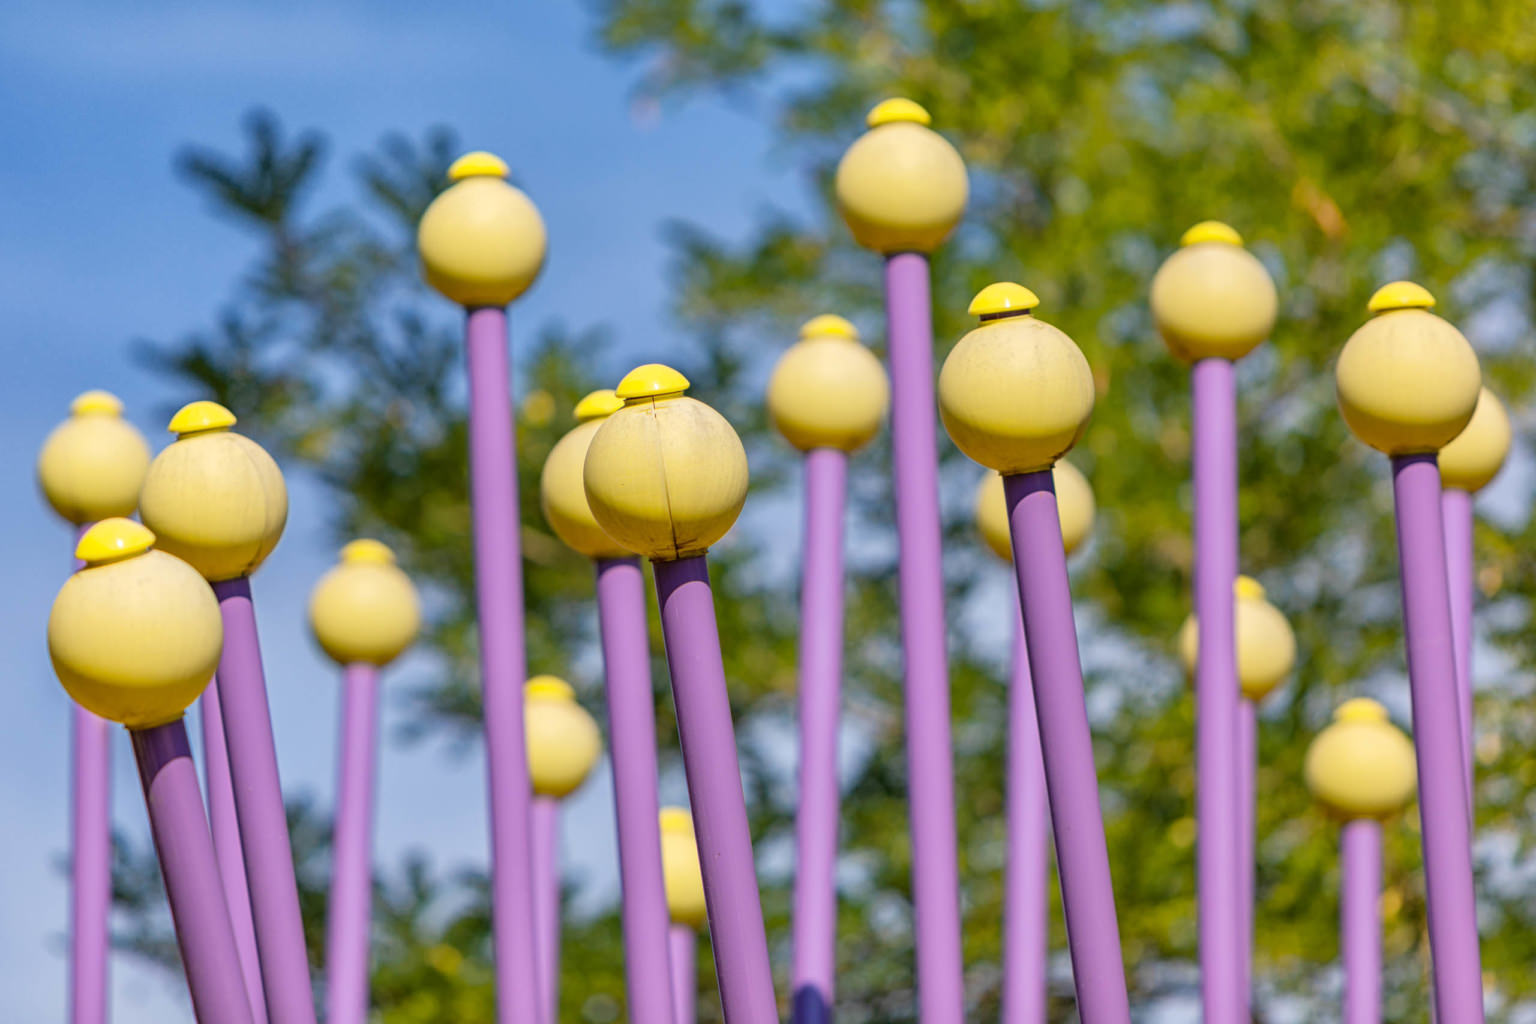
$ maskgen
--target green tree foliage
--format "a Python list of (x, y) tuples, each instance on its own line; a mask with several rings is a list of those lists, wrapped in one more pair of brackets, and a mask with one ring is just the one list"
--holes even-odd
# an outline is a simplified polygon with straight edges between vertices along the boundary
[[(1075, 457), (1096, 489), (1101, 516), (1074, 579), (1132, 999), (1144, 1009), (1194, 997), (1193, 706), (1170, 649), (1190, 588), (1187, 375), (1157, 340), (1145, 303), (1151, 275), (1187, 225), (1214, 216), (1238, 227), (1278, 280), (1283, 305), (1273, 341), (1241, 365), (1241, 559), (1295, 624), (1301, 653), (1295, 680), (1267, 704), (1260, 721), (1257, 1018), (1326, 1019), (1337, 1003), (1337, 829), (1313, 809), (1299, 777), (1304, 747), (1343, 697), (1365, 692), (1407, 711), (1386, 461), (1349, 438), (1333, 405), (1331, 362), (1378, 284), (1405, 275), (1425, 282), (1480, 349), (1486, 376), (1523, 422), (1534, 378), (1529, 358), (1536, 86), (1530, 2), (1146, 4), (927, 0), (753, 6), (740, 0), (605, 0), (597, 7), (604, 45), (641, 63), (643, 88), (673, 103), (715, 89), (747, 97), (774, 118), (781, 147), (804, 167), (815, 213), (769, 212), (746, 238), (720, 238), (695, 225), (675, 226), (674, 314), (699, 342), (683, 369), (744, 435), (755, 475), (746, 517), (716, 558), (720, 616), (776, 963), (786, 968), (795, 588), (779, 552), (794, 539), (779, 523), (797, 495), (794, 458), (768, 434), (760, 404), (768, 364), (804, 317), (830, 309), (853, 316), (880, 348), (879, 260), (854, 248), (830, 204), (830, 172), (873, 101), (897, 93), (921, 100), (968, 160), (974, 196), (965, 224), (934, 261), (938, 354), (966, 329), (965, 303), (986, 282), (1016, 278), (1042, 295), (1041, 314), (1080, 341), (1097, 375), (1098, 407)], [(430, 639), (443, 671), (417, 694), (419, 731), (473, 744), (477, 717), (459, 325), (416, 281), (411, 229), (456, 149), (447, 135), (388, 140), (356, 164), (357, 199), (317, 213), (304, 201), (320, 173), (320, 143), (255, 118), (246, 155), (195, 152), (182, 162), (189, 181), (263, 244), (218, 324), (143, 351), (176, 380), (225, 401), (292, 466), (312, 470), (334, 490), (336, 536), (381, 535), (434, 595)], [(847, 1022), (913, 1019), (911, 916), (887, 449), (854, 460), (846, 708), (857, 765), (845, 789), (838, 1015)], [(1486, 977), (1495, 1020), (1536, 1000), (1536, 926), (1525, 892), (1536, 716), (1531, 710), (1533, 533), (1525, 487), (1505, 486), (1498, 524), (1480, 523), (1478, 863)], [(998, 1012), (1007, 608), (1005, 577), (971, 536), (970, 497), (979, 472), (942, 440), (959, 833), (970, 1015), (985, 1020)], [(536, 509), (536, 472), (578, 394), (627, 370), (604, 335), (545, 330), (516, 356), (531, 669), (563, 669), (592, 635), (589, 569), (549, 535)], [(483, 882), (406, 865), (381, 885), (373, 998), (385, 1022), (490, 1019)], [(1384, 920), (1390, 1020), (1424, 1020), (1427, 941), (1415, 815), (1388, 827)], [(624, 1013), (616, 915), (611, 913), (569, 927), (562, 1020), (609, 1021)], [(657, 702), (665, 771), (676, 769), (669, 701)], [(1053, 1015), (1070, 1012), (1066, 962), (1053, 969)]]

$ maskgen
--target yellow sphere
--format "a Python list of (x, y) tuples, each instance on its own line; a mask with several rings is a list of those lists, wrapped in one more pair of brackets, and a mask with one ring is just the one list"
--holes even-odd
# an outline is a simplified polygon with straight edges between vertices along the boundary
[[(1052, 472), (1065, 551), (1070, 555), (1085, 540), (1092, 528), (1096, 509), (1093, 492), (1085, 476), (1066, 459), (1056, 462)], [(977, 492), (975, 510), (977, 524), (985, 542), (997, 557), (1006, 562), (1012, 562), (1011, 534), (1008, 521), (1006, 497), (1001, 474), (989, 472), (984, 475)]]
[(507, 165), (489, 153), (475, 152), (460, 158), (448, 171), (453, 184), (434, 199), (423, 215), (418, 228), (418, 245), (426, 282), (446, 297), (466, 307), (506, 306), (529, 288), (540, 271), (545, 258), (547, 235), (540, 213), (528, 197), (507, 181)]
[(1269, 336), (1277, 314), (1277, 293), (1270, 275), (1260, 261), (1243, 247), (1240, 235), (1225, 224), (1209, 220), (1188, 230), (1181, 241), (1181, 247), (1161, 265), (1151, 285), (1151, 308), (1161, 336), (1175, 357), (1191, 362), (1210, 357), (1237, 360), (1250, 352)]
[(1333, 813), (1345, 818), (1386, 817), (1408, 806), (1416, 790), (1416, 766), (1414, 748), (1408, 737), (1389, 721), (1386, 711), (1378, 702), (1358, 697), (1339, 706), (1334, 721), (1315, 738), (1307, 752), (1304, 765), (1305, 780), (1314, 797)]
[[(1234, 618), (1238, 676), (1243, 695), (1252, 702), (1260, 701), (1281, 684), (1294, 666), (1296, 655), (1295, 636), (1284, 614), (1267, 600), (1263, 586), (1249, 576), (1239, 576), (1235, 582)], [(1190, 615), (1181, 626), (1178, 639), (1180, 657), (1187, 672), (1194, 675), (1198, 653), (1198, 626), (1195, 616)]]
[(274, 460), (257, 443), (230, 430), (237, 420), (229, 410), (214, 402), (200, 401), (185, 406), (172, 418), (168, 429), (179, 436), (152, 461), (140, 497), (141, 518), (157, 535), (159, 548), (187, 562), (213, 582), (250, 575), (276, 547), (287, 521), (287, 496), (282, 474)]
[(525, 685), (524, 717), (527, 751), (532, 788), (537, 795), (560, 799), (567, 796), (581, 786), (602, 754), (602, 740), (600, 730), (592, 717), (575, 699), (574, 692), (568, 684), (554, 676), (542, 675), (528, 680)]
[(1438, 461), (1443, 486), (1474, 493), (1484, 487), (1498, 474), (1508, 454), (1512, 441), (1512, 427), (1503, 403), (1487, 388), (1483, 386), (1471, 420), (1463, 430), (1439, 452)]
[(703, 927), (707, 920), (707, 910), (696, 838), (691, 815), (687, 810), (677, 807), (665, 807), (660, 810), (660, 829), (665, 893), (672, 922), (695, 928)]
[(1376, 315), (1354, 332), (1341, 351), (1336, 367), (1337, 401), (1347, 425), (1360, 441), (1390, 455), (1436, 452), (1465, 430), (1476, 408), (1482, 384), (1476, 352), (1457, 328), (1429, 311), (1435, 300), (1425, 289), (1409, 282), (1394, 282), (1377, 291), (1368, 308)]
[(394, 660), (413, 642), (420, 628), (420, 607), (417, 593), (408, 576), (397, 566), (391, 549), (374, 539), (353, 540), (341, 550), (341, 563), (329, 570), (316, 585), (310, 596), (309, 615), (312, 631), (324, 652), (341, 665), (360, 663), (382, 666)]
[(1094, 402), (1094, 382), (1087, 360), (1069, 336), (1029, 313), (1039, 300), (1027, 289), (1009, 282), (986, 287), (972, 303), (969, 311), (981, 317), (981, 325), (962, 337), (946, 358), (938, 379), (938, 401), (944, 426), (957, 447), (975, 461), (1006, 475), (1049, 469), (1074, 444), (1090, 416)]
[(552, 530), (567, 546), (592, 559), (619, 558), (634, 555), (607, 535), (597, 523), (587, 499), (583, 482), (583, 466), (592, 440), (605, 419), (624, 405), (610, 388), (589, 393), (576, 407), (577, 426), (560, 439), (551, 450), (541, 471), (540, 496), (543, 513)]
[(109, 518), (90, 528), (81, 539), (75, 554), (86, 566), (69, 578), (54, 601), (48, 624), (49, 651), (56, 675), (72, 698), (91, 713), (137, 730), (175, 721), (206, 687), (218, 666), (224, 633), (218, 603), (206, 581), (185, 562), (153, 548), (155, 535), (131, 519)]
[(700, 554), (726, 534), (737, 519), (746, 497), (749, 470), (743, 445), (731, 425), (714, 409), (685, 395), (690, 382), (677, 371), (654, 363), (631, 370), (615, 391), (626, 405), (605, 420), (591, 441), (583, 469), (584, 491), (598, 525), (619, 544), (655, 560), (674, 560)]
[(859, 245), (886, 254), (911, 251), (930, 252), (944, 242), (963, 215), (969, 191), (964, 161), (950, 143), (928, 127), (930, 116), (921, 106), (907, 99), (890, 99), (874, 107), (867, 119), (870, 130), (854, 142), (841, 159), (835, 177), (835, 192), (840, 211)]
[(803, 451), (827, 447), (850, 453), (866, 445), (878, 432), (889, 407), (889, 385), (883, 365), (860, 341), (855, 327), (840, 316), (818, 316), (802, 327), (799, 341), (785, 352), (774, 369), (767, 390), (767, 406), (773, 424), (791, 445)]
[(150, 456), (144, 437), (121, 416), (122, 403), (106, 391), (88, 391), (77, 397), (71, 405), (71, 417), (53, 430), (44, 442), (37, 463), (38, 481), (47, 501), (61, 517), (77, 525), (113, 517), (131, 515), (136, 508)]

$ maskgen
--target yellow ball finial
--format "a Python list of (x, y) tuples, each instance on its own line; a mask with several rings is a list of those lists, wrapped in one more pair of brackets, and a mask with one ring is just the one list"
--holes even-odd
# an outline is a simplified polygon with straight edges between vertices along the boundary
[(217, 582), (251, 574), (274, 549), (286, 527), (287, 495), (281, 471), (268, 453), (252, 440), (229, 429), (236, 419), (228, 410), (214, 402), (194, 402), (177, 413), (168, 427), (179, 437), (154, 459), (145, 478), (139, 505), (144, 523), (157, 534), (159, 548), (188, 562), (209, 580)]
[(889, 385), (883, 365), (859, 340), (853, 325), (840, 316), (821, 315), (808, 322), (800, 332), (801, 340), (787, 350), (774, 368), (767, 390), (767, 405), (772, 423), (790, 444), (802, 451), (827, 447), (850, 453), (864, 446), (877, 434), (889, 408)]
[(598, 524), (587, 499), (583, 477), (584, 463), (593, 438), (607, 418), (624, 407), (624, 402), (612, 389), (591, 392), (577, 404), (575, 411), (578, 425), (561, 438), (550, 451), (540, 475), (540, 501), (545, 520), (559, 539), (575, 551), (593, 560), (630, 557), (634, 554), (609, 537)]
[(967, 312), (985, 321), (1028, 313), (1039, 305), (1040, 301), (1037, 295), (1028, 288), (1013, 282), (998, 282), (985, 287), (972, 299)]
[(507, 165), (492, 154), (476, 151), (462, 157), (449, 168), (450, 187), (437, 196), (423, 215), (418, 230), (418, 244), (425, 281), (447, 298), (466, 307), (495, 307), (509, 304), (529, 288), (543, 267), (547, 243), (546, 228), (536, 207), (526, 195), (507, 181)]
[(681, 393), (689, 385), (685, 377), (668, 367), (653, 365), (639, 368), (624, 378), (616, 392), (627, 404), (601, 423), (588, 447), (583, 466), (583, 487), (591, 512), (600, 529), (622, 547), (656, 560), (673, 560), (701, 554), (731, 529), (746, 498), (748, 470), (744, 448), (734, 429), (716, 410)]
[(591, 392), (582, 398), (574, 408), (573, 414), (579, 424), (603, 419), (622, 408), (624, 403), (613, 389), (599, 389)]
[(660, 810), (660, 826), (665, 893), (672, 922), (695, 928), (703, 927), (707, 920), (707, 910), (695, 833), (691, 815), (685, 808), (665, 807)]
[(1217, 221), (1198, 223), (1184, 234), (1181, 245), (1160, 267), (1152, 282), (1150, 301), (1155, 322), (1163, 340), (1175, 357), (1191, 362), (1207, 358), (1240, 359), (1268, 338), (1277, 316), (1278, 298), (1273, 281), (1262, 263), (1242, 246), (1242, 237), (1230, 227)]
[[(1238, 665), (1238, 680), (1244, 697), (1257, 704), (1282, 684), (1294, 666), (1297, 652), (1294, 632), (1284, 614), (1266, 599), (1264, 587), (1251, 577), (1238, 576), (1234, 585), (1235, 634)], [(1193, 677), (1198, 659), (1198, 622), (1191, 614), (1183, 623), (1178, 636), (1179, 655), (1186, 671)]]
[[(991, 315), (959, 341), (946, 358), (938, 379), (938, 400), (944, 425), (955, 444), (972, 459), (1005, 475), (1048, 469), (1073, 446), (1090, 416), (1094, 402), (1094, 380), (1086, 359), (1073, 341), (1060, 330), (1020, 309)], [(1012, 294), (1022, 303), (1027, 288)], [(1008, 293), (994, 284), (992, 295)]]
[(392, 662), (413, 643), (419, 631), (421, 618), (418, 594), (408, 576), (397, 566), (393, 552), (379, 541), (365, 538), (352, 541), (341, 550), (340, 561), (319, 580), (310, 596), (309, 615), (312, 632), (324, 652), (340, 665), (363, 664), (382, 666)]
[(868, 115), (869, 130), (846, 151), (836, 171), (835, 192), (840, 211), (859, 245), (884, 254), (933, 251), (947, 238), (963, 215), (968, 196), (968, 182), (964, 162), (952, 145), (929, 127), (929, 112), (908, 99), (889, 99), (876, 106)]
[(154, 548), (155, 534), (138, 523), (122, 518), (108, 518), (89, 529), (80, 540), (76, 555), (88, 564), (66, 582), (53, 603), (48, 625), (49, 651), (57, 677), (75, 702), (97, 715), (139, 730), (176, 720), (204, 689), (216, 670), (222, 647), (222, 622), (216, 598), (204, 580), (187, 564)]
[(1335, 714), (1335, 721), (1317, 735), (1307, 752), (1304, 765), (1305, 780), (1314, 797), (1330, 811), (1343, 818), (1383, 818), (1400, 811), (1412, 801), (1416, 786), (1416, 765), (1413, 745), (1390, 721), (1384, 708), (1373, 700), (1358, 697), (1343, 704)]
[(1432, 453), (1444, 448), (1466, 428), (1476, 410), (1482, 384), (1477, 355), (1457, 327), (1428, 310), (1434, 301), (1427, 291), (1408, 282), (1397, 282), (1378, 291), (1371, 301), (1372, 318), (1355, 331), (1342, 349), (1335, 368), (1338, 404), (1347, 425), (1360, 441), (1389, 455)]
[(122, 403), (107, 391), (94, 390), (83, 393), (71, 403), (71, 417), (53, 430), (45, 440), (37, 461), (37, 479), (43, 495), (55, 512), (67, 521), (78, 525), (113, 517), (131, 515), (138, 505), (139, 492), (151, 457), (143, 436), (121, 417)]
[[(1091, 486), (1085, 476), (1065, 458), (1057, 462), (1052, 471), (1065, 552), (1070, 556), (1090, 534), (1096, 513), (1096, 505)], [(1012, 563), (1011, 537), (1008, 520), (1006, 498), (1001, 474), (989, 472), (983, 476), (975, 500), (975, 514), (979, 530), (989, 549), (1003, 561)]]
[(1488, 388), (1482, 387), (1472, 418), (1466, 427), (1440, 451), (1438, 460), (1443, 486), (1475, 493), (1492, 481), (1504, 464), (1512, 443), (1512, 427), (1504, 406)]
[(602, 754), (602, 738), (596, 722), (576, 701), (573, 689), (565, 682), (553, 676), (541, 675), (526, 681), (524, 713), (529, 769), (534, 792), (541, 796), (563, 799), (582, 785)]

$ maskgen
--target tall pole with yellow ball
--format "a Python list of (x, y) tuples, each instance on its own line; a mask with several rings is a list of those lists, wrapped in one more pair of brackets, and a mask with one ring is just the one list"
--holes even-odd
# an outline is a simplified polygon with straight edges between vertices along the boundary
[(1343, 1024), (1379, 1024), (1381, 1017), (1382, 961), (1380, 909), (1382, 866), (1382, 820), (1401, 812), (1412, 800), (1415, 788), (1414, 745), (1389, 721), (1385, 708), (1373, 700), (1358, 697), (1338, 707), (1334, 722), (1317, 735), (1307, 752), (1303, 771), (1309, 789), (1326, 810), (1343, 821), (1341, 844), (1341, 945), (1344, 969)]
[(879, 360), (861, 344), (855, 327), (842, 317), (822, 314), (801, 327), (800, 340), (782, 355), (768, 383), (767, 408), (775, 428), (804, 456), (805, 478), (799, 652), (799, 800), (796, 818), (796, 862), (793, 910), (792, 1020), (797, 1024), (827, 1024), (832, 1018), (836, 963), (836, 870), (839, 814), (838, 759), (844, 612), (843, 537), (848, 457), (875, 437), (889, 407), (889, 384)]
[(524, 714), (533, 797), (531, 825), (542, 1004), (548, 1021), (558, 1019), (560, 947), (560, 877), (558, 853), (560, 803), (583, 784), (602, 753), (602, 738), (596, 722), (575, 699), (574, 690), (564, 681), (548, 674), (529, 679), (524, 688)]
[(1031, 314), (1039, 301), (1032, 291), (1013, 283), (998, 283), (981, 290), (968, 308), (981, 324), (958, 341), (946, 359), (938, 379), (939, 410), (951, 439), (968, 457), (1002, 474), (1023, 625), (1035, 703), (1079, 1013), (1084, 1024), (1128, 1024), (1129, 1007), (1066, 562), (1052, 467), (1073, 445), (1085, 427), (1094, 403), (1093, 377), (1085, 356), (1067, 335)]
[(75, 555), (85, 565), (64, 584), (53, 604), (48, 623), (49, 650), (55, 672), (71, 698), (103, 719), (119, 722), (129, 729), (195, 1016), (201, 1024), (250, 1024), (253, 1018), (182, 715), (208, 683), (219, 662), (224, 630), (217, 601), (198, 572), (177, 558), (154, 549), (155, 535), (142, 525), (124, 518), (107, 518), (84, 532)]
[(1243, 248), (1241, 236), (1226, 224), (1208, 220), (1191, 228), (1182, 236), (1180, 249), (1159, 268), (1151, 286), (1151, 308), (1160, 334), (1175, 357), (1192, 364), (1192, 469), (1194, 500), (1194, 607), (1201, 622), (1199, 668), (1195, 679), (1198, 903), (1202, 1002), (1206, 1021), (1237, 1021), (1249, 1012), (1243, 990), (1245, 944), (1240, 941), (1242, 885), (1241, 847), (1236, 827), (1239, 811), (1237, 780), (1239, 722), (1233, 591), (1239, 559), (1235, 362), (1261, 344), (1272, 330), (1277, 310), (1276, 287), (1262, 264)]
[(707, 924), (706, 898), (692, 816), (688, 810), (680, 807), (665, 807), (659, 811), (659, 820), (666, 901), (670, 918), (669, 946), (670, 974), (676, 1024), (696, 1024), (696, 961), (697, 931)]
[(342, 668), (341, 733), (326, 946), (326, 1024), (364, 1024), (368, 1014), (369, 945), (372, 902), (372, 842), (377, 752), (379, 670), (399, 657), (415, 640), (421, 621), (419, 598), (409, 578), (396, 564), (393, 552), (378, 540), (356, 539), (342, 548), (339, 562), (318, 581), (309, 599), (309, 626), (322, 650)]
[(929, 128), (930, 113), (912, 100), (897, 98), (880, 103), (867, 115), (868, 131), (851, 145), (837, 168), (835, 187), (839, 209), (859, 245), (884, 255), (889, 364), (892, 393), (892, 442), (899, 552), (898, 567), (903, 653), (919, 1018), (925, 1024), (960, 1024), (965, 1006), (961, 941), (950, 712), (938, 495), (932, 324), (928, 255), (947, 238), (963, 215), (969, 191), (964, 161), (949, 142)]
[(652, 559), (687, 784), (694, 813), (723, 1013), (727, 1024), (776, 1024), (778, 1016), (721, 649), (705, 555), (708, 548), (727, 533), (739, 514), (747, 492), (747, 460), (741, 441), (728, 422), (714, 409), (685, 395), (690, 382), (670, 367), (650, 364), (629, 372), (615, 390), (626, 405), (606, 419), (593, 437), (585, 459), (583, 477), (588, 502), (599, 526), (621, 546)]
[(168, 427), (178, 438), (151, 462), (140, 499), (141, 518), (158, 537), (158, 547), (195, 567), (212, 586), (223, 619), (224, 641), (216, 682), (246, 873), (267, 1012), (273, 1024), (314, 1024), (315, 1016), (304, 936), (249, 577), (275, 548), (286, 524), (287, 496), (282, 474), (270, 455), (253, 441), (231, 430), (237, 419), (227, 408), (210, 401), (197, 401), (178, 410)]
[(1474, 415), (1482, 379), (1476, 354), (1458, 329), (1431, 312), (1435, 299), (1420, 285), (1401, 281), (1379, 288), (1368, 304), (1372, 316), (1346, 343), (1336, 363), (1337, 398), (1344, 420), (1360, 440), (1392, 458), (1407, 662), (1412, 701), (1436, 1020), (1477, 1023), (1483, 1022), (1482, 986), (1471, 853), (1471, 828), (1456, 676), (1437, 452), (1462, 432)]
[(1495, 478), (1505, 462), (1513, 439), (1509, 417), (1500, 400), (1486, 387), (1482, 387), (1472, 419), (1459, 435), (1440, 451), (1438, 460), (1443, 490), (1441, 497), (1456, 667), (1456, 686), (1459, 698), (1461, 734), (1469, 796), (1472, 789), (1474, 754), (1474, 709), (1472, 675), (1473, 619), (1475, 573), (1473, 496)]
[(526, 676), (520, 530), (506, 307), (530, 287), (544, 263), (546, 232), (535, 204), (507, 181), (508, 166), (490, 153), (474, 152), (462, 157), (449, 168), (450, 185), (426, 210), (418, 228), (418, 244), (425, 280), (441, 294), (465, 308), (469, 391), (470, 475), (481, 671), (489, 779), (493, 947), (496, 965), (498, 1021), (502, 1024), (541, 1022), (529, 826), (531, 797), (522, 718), (522, 686)]
[(617, 544), (598, 526), (586, 498), (582, 475), (587, 450), (602, 421), (624, 405), (610, 388), (589, 393), (575, 407), (578, 424), (553, 446), (540, 475), (541, 505), (547, 522), (562, 542), (594, 561), (601, 645), (603, 652), (618, 844), (628, 1010), (632, 1024), (673, 1024), (672, 992), (668, 972), (668, 918), (663, 884), (658, 826), (658, 766), (644, 575), (636, 555)]
[[(1006, 781), (1007, 823), (1001, 1011), (1001, 1024), (1043, 1024), (1048, 1020), (1048, 866), (1047, 832), (1050, 820), (1034, 692), (1022, 617), (1016, 603), (1011, 658)], [(1088, 536), (1095, 516), (1095, 499), (1086, 477), (1064, 458), (1051, 469), (1065, 553), (1070, 556)], [(975, 514), (979, 531), (990, 550), (1010, 566), (1013, 561), (1007, 501), (1001, 474), (988, 471), (977, 490)]]
[[(71, 1024), (105, 1024), (108, 1017), (109, 918), (111, 897), (111, 757), (107, 722), (76, 704), (72, 710), (71, 746), (70, 893), (68, 1020)], [(80, 394), (70, 405), (70, 418), (51, 431), (38, 456), (37, 473), (40, 488), (53, 510), (73, 526), (74, 544), (91, 524), (107, 518), (130, 516), (137, 507), (139, 491), (149, 462), (149, 450), (141, 434), (122, 417), (122, 404), (113, 394), (97, 390)]]

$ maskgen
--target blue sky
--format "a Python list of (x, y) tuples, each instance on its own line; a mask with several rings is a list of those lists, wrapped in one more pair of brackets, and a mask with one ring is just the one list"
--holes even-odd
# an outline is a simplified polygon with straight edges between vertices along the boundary
[[(0, 528), (12, 540), (12, 584), (0, 592), (0, 638), (15, 704), (0, 728), (0, 923), (0, 1018), (21, 1023), (64, 1019), (66, 886), (57, 868), (67, 837), (68, 705), (48, 666), (43, 638), (48, 605), (69, 565), (69, 533), (34, 495), (33, 462), (37, 446), (80, 390), (103, 386), (117, 392), (156, 450), (168, 439), (157, 411), (193, 398), (130, 364), (128, 339), (167, 336), (209, 321), (251, 250), (237, 227), (215, 220), (171, 172), (173, 154), (185, 142), (235, 146), (240, 115), (256, 104), (269, 106), (291, 128), (319, 128), (333, 140), (328, 189), (346, 189), (345, 160), (389, 131), (448, 124), (470, 145), (502, 153), (543, 212), (551, 233), (551, 258), (542, 279), (514, 312), (514, 331), (558, 318), (575, 327), (609, 323), (622, 351), (639, 361), (663, 355), (676, 328), (666, 320), (664, 221), (684, 216), (725, 234), (741, 233), (764, 205), (801, 205), (804, 183), (796, 169), (772, 158), (761, 112), (705, 101), (654, 109), (635, 102), (636, 65), (609, 61), (594, 50), (595, 20), (581, 4), (266, 2), (132, 5), (20, 2), (0, 6), (0, 293), (7, 372), (0, 382), (0, 474), (15, 499), (0, 507)], [(285, 540), (254, 581), (285, 788), (331, 800), (337, 673), (312, 648), (301, 615), (308, 589), (334, 558), (321, 491), (299, 479)], [(404, 750), (386, 743), (381, 764), (378, 847), (381, 863), (425, 847), (440, 866), (484, 861), (483, 789), (479, 756), (454, 761), (430, 745)], [(566, 849), (597, 899), (612, 892), (610, 799), (603, 768), (574, 802), (566, 821)], [(172, 981), (116, 958), (112, 1011), (118, 1024), (191, 1019), (183, 994)], [(143, 808), (125, 738), (115, 738), (114, 815), (117, 826), (147, 839)], [(386, 708), (386, 734), (399, 712)]]

